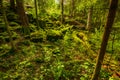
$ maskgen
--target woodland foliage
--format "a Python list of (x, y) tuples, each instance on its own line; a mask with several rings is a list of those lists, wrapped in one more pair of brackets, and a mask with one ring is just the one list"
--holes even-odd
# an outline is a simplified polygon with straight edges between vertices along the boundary
[[(23, 0), (16, 2), (15, 0), (15, 7), (11, 9), (11, 5), (10, 0), (0, 0), (0, 80), (90, 80), (94, 71), (95, 66), (97, 57), (101, 47), (102, 37), (105, 30), (105, 25), (107, 20), (107, 16), (109, 11), (110, 0), (107, 1), (103, 0), (63, 0), (63, 6), (62, 4), (62, 0)], [(118, 7), (116, 11), (116, 16), (111, 31), (108, 42), (106, 51), (105, 52), (105, 56), (100, 71), (99, 80), (120, 80), (120, 68), (119, 70), (120, 62), (120, 48), (119, 50), (120, 44), (120, 15), (119, 17), (120, 12), (119, 5), (120, 7), (120, 2), (118, 2)], [(92, 12), (90, 17), (91, 21), (89, 21), (88, 15), (92, 6)], [(88, 22), (90, 25), (88, 30), (86, 27)], [(21, 11), (21, 7), (17, 8), (18, 5), (23, 7)], [(18, 4), (21, 3), (22, 5)]]

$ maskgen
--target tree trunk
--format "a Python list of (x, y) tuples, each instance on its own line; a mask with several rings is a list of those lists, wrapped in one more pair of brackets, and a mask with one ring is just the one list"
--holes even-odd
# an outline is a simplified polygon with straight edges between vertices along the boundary
[(2, 8), (2, 4), (3, 0), (0, 0), (0, 10)]
[(88, 30), (90, 30), (91, 26), (92, 18), (93, 7), (91, 6), (88, 13), (87, 25), (86, 28)]
[(23, 27), (23, 33), (25, 34), (29, 34), (30, 32), (29, 27), (29, 23), (27, 15), (25, 13), (23, 2), (23, 0), (16, 0), (17, 7), (17, 11), (21, 22), (21, 24)]
[(15, 6), (15, 0), (10, 0), (10, 9), (14, 11), (15, 11), (16, 7)]
[(37, 0), (34, 0), (35, 9), (36, 19), (37, 27), (39, 30), (39, 26), (38, 17), (38, 11), (37, 4)]
[(64, 19), (63, 14), (64, 16), (64, 0), (61, 0), (61, 23), (63, 24)]
[(105, 30), (103, 36), (102, 42), (99, 54), (97, 60), (95, 68), (94, 73), (91, 80), (98, 80), (98, 77), (100, 73), (102, 62), (103, 64), (103, 61), (106, 49), (107, 44), (111, 30), (112, 26), (113, 25), (116, 12), (116, 10), (118, 6), (118, 0), (111, 0), (110, 8), (109, 11), (106, 24), (105, 26)]
[(74, 9), (75, 11), (75, 0), (72, 0), (71, 4), (72, 3), (71, 7), (72, 5), (72, 7), (71, 10), (72, 8), (71, 12), (71, 16), (74, 17), (75, 13)]
[(9, 25), (7, 19), (5, 10), (4, 6), (2, 6), (3, 16), (5, 24), (7, 31), (7, 32), (9, 36), (11, 47), (12, 50), (15, 50), (15, 46), (13, 42), (12, 35), (11, 30), (10, 32)]
[(72, 2), (70, 0), (69, 2), (69, 14), (71, 17), (71, 6)]

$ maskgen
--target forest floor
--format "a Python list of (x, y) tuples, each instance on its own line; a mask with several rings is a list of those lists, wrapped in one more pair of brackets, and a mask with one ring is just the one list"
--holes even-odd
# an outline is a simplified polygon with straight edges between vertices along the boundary
[[(0, 80), (90, 80), (91, 76), (92, 76), (95, 65), (96, 59), (100, 48), (101, 40), (101, 35), (103, 32), (98, 31), (100, 30), (95, 29), (94, 32), (89, 32), (85, 30), (84, 31), (85, 25), (86, 24), (76, 21), (66, 21), (66, 24), (62, 25), (61, 26), (59, 21), (44, 20), (40, 20), (40, 25), (41, 27), (38, 31), (36, 27), (37, 26), (32, 23), (30, 25), (30, 31), (31, 31), (29, 35), (25, 35), (21, 34), (22, 32), (22, 28), (17, 22), (9, 20), (10, 30), (12, 34), (13, 43), (14, 43), (16, 50), (12, 50), (9, 37), (5, 27), (4, 22), (2, 19), (2, 16), (0, 16)], [(120, 80), (120, 58), (118, 54), (116, 53), (119, 51), (114, 50), (114, 53), (111, 49), (111, 45), (108, 45), (108, 46), (102, 67), (100, 75), (100, 80)]]

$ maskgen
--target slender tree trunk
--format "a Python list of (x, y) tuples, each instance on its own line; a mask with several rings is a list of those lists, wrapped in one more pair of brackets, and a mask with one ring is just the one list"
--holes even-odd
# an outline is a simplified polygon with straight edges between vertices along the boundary
[(90, 30), (91, 26), (92, 18), (93, 7), (91, 6), (88, 13), (87, 25), (86, 28), (88, 30)]
[(21, 24), (23, 27), (23, 33), (25, 34), (29, 34), (30, 32), (29, 27), (29, 23), (27, 15), (25, 13), (23, 2), (23, 0), (16, 0), (17, 7), (17, 11), (21, 22)]
[(71, 16), (74, 17), (75, 13), (75, 0), (72, 0), (71, 4), (72, 3), (71, 7), (72, 5), (71, 10), (72, 8), (71, 12)]
[(6, 28), (9, 36), (11, 47), (12, 50), (15, 50), (15, 46), (13, 42), (12, 35), (11, 30), (10, 32), (9, 25), (7, 19), (5, 10), (4, 6), (2, 6), (3, 16)]
[(3, 0), (0, 0), (0, 10), (2, 8), (2, 4)]
[(14, 11), (15, 11), (16, 7), (15, 6), (15, 0), (10, 0), (10, 9)]
[(95, 68), (94, 73), (91, 80), (98, 80), (98, 77), (100, 73), (102, 62), (103, 64), (103, 61), (106, 49), (107, 44), (111, 30), (112, 26), (113, 25), (116, 12), (116, 10), (118, 6), (118, 0), (111, 0), (110, 8), (109, 11), (106, 24), (105, 26), (105, 30), (103, 36), (102, 42), (99, 54), (97, 60)]
[(71, 16), (71, 6), (72, 2), (70, 0), (69, 2), (69, 16)]
[(34, 0), (35, 9), (36, 19), (37, 27), (39, 30), (39, 26), (38, 17), (38, 11), (37, 4), (37, 0)]
[(64, 17), (64, 0), (61, 0), (61, 22), (63, 25)]

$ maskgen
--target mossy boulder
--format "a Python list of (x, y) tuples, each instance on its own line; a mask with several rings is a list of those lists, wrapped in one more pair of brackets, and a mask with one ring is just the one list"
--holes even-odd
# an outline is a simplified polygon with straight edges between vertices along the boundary
[(61, 31), (59, 30), (49, 30), (47, 31), (47, 35), (46, 39), (49, 41), (54, 42), (60, 39), (63, 39), (63, 35)]

